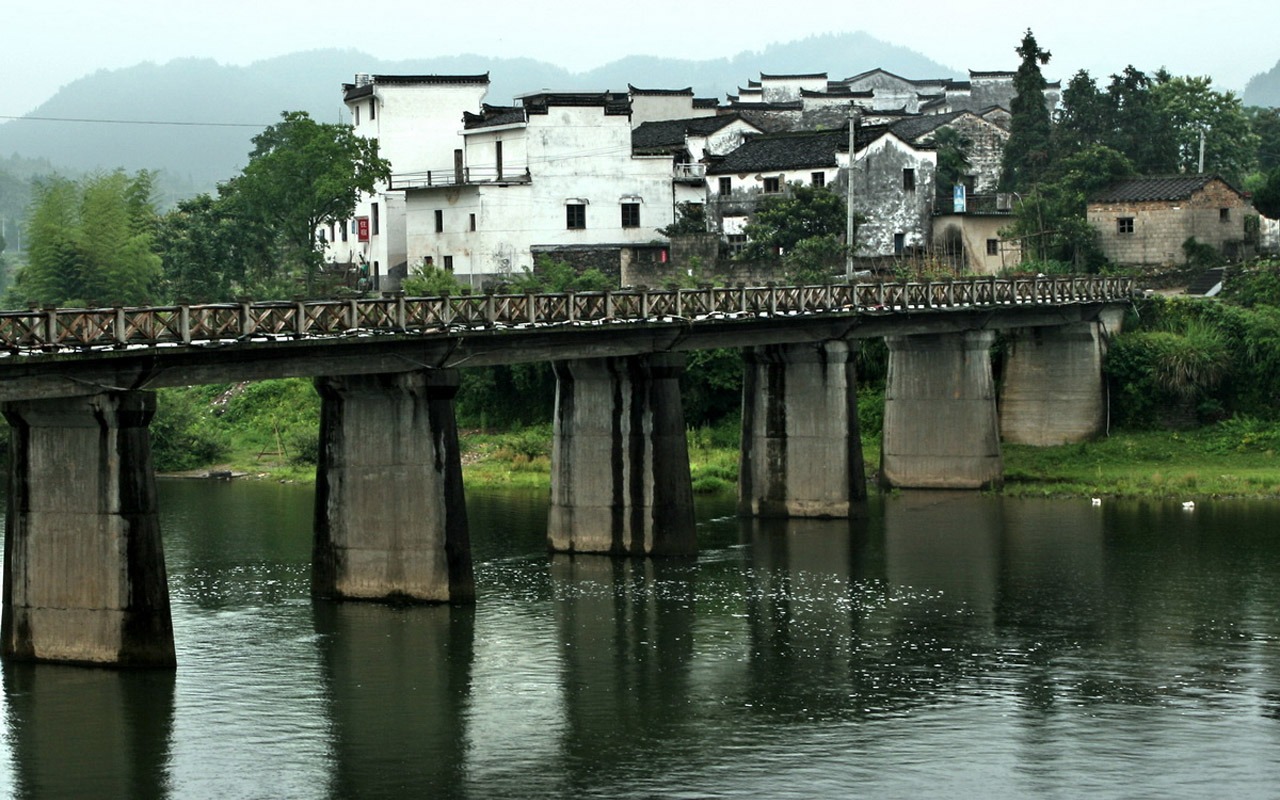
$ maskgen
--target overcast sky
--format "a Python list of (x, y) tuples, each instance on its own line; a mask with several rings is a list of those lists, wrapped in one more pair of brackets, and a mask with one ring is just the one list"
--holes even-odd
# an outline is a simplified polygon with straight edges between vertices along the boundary
[[(5, 67), (0, 87), (0, 116), (26, 114), (67, 83), (95, 71), (183, 57), (207, 57), (235, 66), (306, 49), (349, 47), (388, 59), (467, 53), (534, 57), (578, 72), (633, 54), (700, 59), (724, 57), (818, 34), (862, 30), (882, 40), (906, 46), (954, 69), (1014, 69), (1014, 48), (1027, 26), (1053, 55), (1045, 77), (1064, 81), (1082, 67), (1101, 79), (1131, 63), (1147, 72), (1165, 66), (1176, 74), (1213, 75), (1219, 88), (1241, 91), (1249, 78), (1280, 61), (1280, 1), (1244, 0), (1223, 7), (1197, 0), (1149, 0), (1140, 3), (1091, 0), (1051, 3), (1040, 0), (902, 0), (880, 3), (821, 0), (740, 0), (734, 3), (649, 0), (638, 4), (516, 0), (337, 2), (330, 0), (224, 0), (190, 3), (172, 0), (128, 0), (92, 3), (85, 0), (16, 0), (0, 11), (0, 60)], [(852, 64), (850, 74), (868, 65)]]

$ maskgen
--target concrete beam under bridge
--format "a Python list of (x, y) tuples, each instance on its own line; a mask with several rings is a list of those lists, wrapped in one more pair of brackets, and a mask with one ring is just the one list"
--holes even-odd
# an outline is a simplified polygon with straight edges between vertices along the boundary
[(155, 410), (154, 394), (126, 392), (8, 404), (2, 409), (12, 428), (0, 654), (9, 659), (114, 666), (173, 667), (176, 660), (147, 426)]
[(1098, 322), (1084, 322), (1067, 325), (1016, 329), (1009, 334), (1000, 395), (1000, 425), (1003, 441), (1036, 446), (1050, 446), (1085, 441), (1101, 435), (1105, 431), (1107, 406), (1102, 368), (1109, 338), (1119, 332), (1124, 314), (1119, 310), (1113, 314), (1105, 314)]
[(995, 392), (989, 352), (995, 333), (988, 331), (974, 331), (966, 333), (886, 337), (890, 357), (886, 382), (880, 483), (887, 488), (973, 489), (1000, 486), (1003, 478)]
[(655, 354), (633, 357), (558, 361), (554, 365), (557, 380), (548, 539), (551, 551), (657, 556), (690, 555), (696, 553), (695, 525), (686, 437), (678, 378), (685, 367), (683, 354)]
[(776, 517), (848, 517), (866, 497), (866, 483), (858, 424), (855, 369), (856, 343), (835, 340), (816, 344), (778, 345), (751, 348), (746, 353), (739, 480), (739, 513), (745, 516)]
[(342, 599), (467, 603), (474, 602), (474, 584), (453, 401), (459, 381), (456, 370), (431, 370), (388, 374), (318, 378), (315, 383), (322, 399), (320, 459), (317, 467), (313, 591), (315, 596)]

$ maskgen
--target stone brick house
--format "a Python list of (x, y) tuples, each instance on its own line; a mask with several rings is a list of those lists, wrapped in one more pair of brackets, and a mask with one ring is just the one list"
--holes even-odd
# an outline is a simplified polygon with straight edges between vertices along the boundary
[(1128, 265), (1173, 265), (1186, 263), (1183, 244), (1190, 238), (1216, 249), (1229, 259), (1243, 258), (1256, 247), (1256, 241), (1249, 243), (1250, 217), (1256, 216), (1247, 197), (1219, 176), (1207, 174), (1129, 178), (1116, 183), (1090, 197), (1087, 208), (1087, 218), (1098, 234), (1098, 243), (1105, 256), (1113, 263)]

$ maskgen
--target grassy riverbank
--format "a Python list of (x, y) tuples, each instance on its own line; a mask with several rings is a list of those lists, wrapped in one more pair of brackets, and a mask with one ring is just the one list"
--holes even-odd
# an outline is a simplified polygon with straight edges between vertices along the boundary
[[(1280, 430), (1241, 432), (1242, 426), (1227, 425), (1180, 432), (1122, 432), (1094, 442), (1047, 448), (1007, 445), (1003, 449), (1006, 482), (1002, 493), (1013, 496), (1143, 497), (1185, 499), (1212, 497), (1280, 498), (1280, 444), (1273, 448)], [(550, 483), (550, 426), (538, 426), (514, 433), (463, 432), (461, 441), (464, 478), (468, 486), (548, 487)], [(694, 489), (700, 493), (732, 492), (736, 485), (739, 453), (735, 431), (725, 426), (689, 431), (689, 452)], [(303, 482), (314, 480), (314, 466), (288, 463), (276, 455), (246, 451), (214, 467), (195, 470), (188, 474), (204, 475), (211, 469), (221, 469), (252, 477)], [(864, 454), (869, 476), (879, 468), (879, 440), (870, 436), (864, 443)]]

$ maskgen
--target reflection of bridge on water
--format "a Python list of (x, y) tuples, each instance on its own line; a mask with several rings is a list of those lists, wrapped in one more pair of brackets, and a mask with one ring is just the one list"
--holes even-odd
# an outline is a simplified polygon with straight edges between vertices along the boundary
[[(793, 287), (771, 287), (196, 305), (143, 308), (33, 310), (0, 314), (0, 401), (13, 430), (3, 616), (3, 653), (11, 658), (121, 665), (172, 665), (174, 652), (148, 434), (156, 387), (313, 375), (322, 399), (320, 463), (317, 472), (313, 592), (329, 598), (471, 602), (474, 590), (453, 403), (459, 367), (552, 360), (557, 380), (549, 544), (554, 551), (684, 556), (695, 552), (692, 495), (679, 386), (684, 351), (720, 347), (745, 350), (739, 511), (753, 516), (844, 517), (866, 496), (853, 367), (859, 339), (884, 337), (889, 347), (880, 482), (895, 487), (980, 488), (1001, 481), (1000, 439), (1051, 444), (1091, 437), (1104, 421), (1101, 362), (1106, 332), (1117, 330), (1132, 288), (1124, 278), (1075, 277)], [(998, 414), (989, 351), (997, 329), (1011, 333)]]

